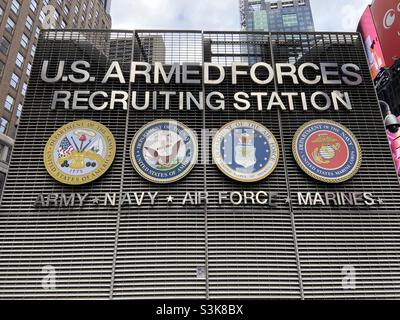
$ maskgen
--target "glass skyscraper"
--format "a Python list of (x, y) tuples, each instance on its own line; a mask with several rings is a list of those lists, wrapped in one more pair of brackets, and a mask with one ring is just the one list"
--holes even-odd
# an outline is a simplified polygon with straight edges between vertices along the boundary
[(302, 32), (307, 31), (311, 32), (315, 30), (310, 2), (309, 0), (287, 0), (279, 1), (251, 0), (240, 0), (241, 24), (243, 30), (248, 31), (290, 32)]

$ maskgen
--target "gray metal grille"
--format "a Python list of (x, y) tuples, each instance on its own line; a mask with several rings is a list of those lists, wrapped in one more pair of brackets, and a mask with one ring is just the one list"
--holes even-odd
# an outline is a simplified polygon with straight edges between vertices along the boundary
[[(392, 169), (393, 163), (388, 150), (384, 129), (381, 123), (381, 115), (376, 103), (376, 95), (371, 81), (364, 81), (361, 86), (351, 89), (339, 86), (332, 87), (333, 90), (349, 91), (352, 97), (353, 111), (340, 113), (332, 112), (324, 113), (322, 117), (337, 121), (348, 127), (358, 137), (363, 154), (363, 164), (358, 174), (351, 180), (334, 188), (338, 192), (372, 192), (384, 200), (384, 204), (375, 210), (361, 210), (355, 207), (343, 208), (308, 208), (293, 206), (304, 290), (305, 298), (332, 298), (399, 297), (398, 261), (399, 257), (398, 244), (399, 227), (398, 204), (400, 200), (400, 190), (397, 178)], [(303, 46), (290, 49), (303, 55), (302, 62), (314, 62), (333, 61), (338, 62), (353, 61), (362, 68), (363, 79), (370, 79), (368, 67), (364, 62), (365, 56), (359, 36), (354, 34), (342, 34), (319, 35), (305, 35), (305, 43), (316, 44), (311, 46)], [(331, 191), (332, 187), (306, 178), (304, 173), (298, 167), (291, 155), (286, 158), (291, 192), (322, 191)], [(291, 153), (291, 140), (297, 128), (307, 121), (322, 118), (319, 112), (304, 113), (296, 112), (290, 115), (282, 113), (282, 117), (287, 155)], [(342, 290), (342, 268), (347, 265), (355, 267), (357, 274), (357, 285), (355, 290)], [(272, 36), (276, 40), (280, 38), (289, 43), (293, 40), (293, 35), (277, 35)], [(290, 87), (282, 86), (281, 90), (290, 92)], [(304, 91), (311, 89), (300, 85), (299, 90)], [(278, 60), (280, 54), (275, 50)]]
[[(290, 34), (183, 31), (144, 31), (49, 31), (41, 34), (23, 113), (0, 210), (0, 298), (93, 298), (110, 299), (187, 298), (392, 298), (400, 296), (400, 219), (396, 213), (400, 200), (400, 191), (387, 142), (361, 39), (358, 34), (314, 33)], [(141, 82), (122, 84), (112, 80), (105, 86), (98, 82), (81, 85), (60, 83), (45, 85), (40, 79), (41, 66), (44, 60), (55, 62), (66, 60), (66, 66), (79, 59), (91, 62), (91, 74), (99, 80), (103, 77), (111, 61), (118, 60), (127, 79), (131, 61), (162, 62), (166, 64), (216, 62), (227, 65), (234, 61), (287, 62), (295, 58), (295, 63), (318, 62), (354, 63), (362, 67), (363, 84), (355, 88), (336, 86), (331, 89), (351, 92), (354, 111), (350, 112), (259, 112), (254, 109), (246, 112), (238, 112), (231, 108), (233, 94), (238, 91), (254, 92), (265, 91), (324, 91), (325, 87), (272, 83), (264, 88), (242, 79), (235, 87), (227, 81), (217, 86), (189, 85), (158, 85)], [(117, 141), (117, 154), (113, 166), (102, 178), (86, 186), (72, 187), (61, 185), (48, 176), (42, 161), (43, 149), (50, 135), (65, 123), (83, 118), (99, 121), (110, 129)], [(200, 162), (186, 178), (172, 185), (160, 186), (145, 181), (133, 170), (129, 155), (129, 145), (136, 131), (148, 122), (161, 118), (171, 118), (182, 122), (198, 133), (201, 152)], [(298, 168), (291, 151), (292, 138), (297, 128), (307, 121), (321, 118), (335, 120), (348, 127), (359, 139), (365, 160), (360, 171), (351, 181), (335, 186), (318, 183), (307, 176)], [(227, 178), (212, 164), (209, 137), (202, 135), (202, 129), (217, 129), (234, 119), (250, 119), (262, 123), (272, 131), (280, 144), (281, 160), (275, 172), (267, 180), (249, 185), (235, 182)], [(96, 112), (84, 111), (49, 110), (54, 90), (78, 90), (103, 90), (110, 94), (112, 90), (135, 91), (189, 91), (193, 93), (219, 91), (225, 95), (227, 108), (224, 112), (200, 111), (179, 111), (173, 103), (171, 110), (138, 112), (132, 109)], [(55, 210), (32, 208), (38, 193), (87, 192), (94, 194), (157, 191), (162, 199), (170, 195), (181, 200), (187, 191), (209, 191), (212, 197), (208, 206), (186, 207), (162, 204), (152, 207), (148, 201), (136, 209), (124, 207), (97, 207), (87, 204), (82, 208)], [(372, 192), (384, 199), (384, 206), (368, 208), (301, 207), (296, 204), (295, 193), (311, 191)], [(251, 191), (279, 192), (279, 205), (275, 207), (219, 205), (215, 194), (220, 191)], [(45, 264), (55, 266), (57, 273), (57, 288), (48, 292), (41, 287), (42, 269)], [(343, 290), (341, 268), (346, 265), (355, 266), (358, 286), (353, 290)], [(198, 267), (206, 267), (206, 278), (197, 276)], [(284, 203), (287, 197), (291, 197), (291, 203)], [(137, 104), (145, 100), (141, 94)]]

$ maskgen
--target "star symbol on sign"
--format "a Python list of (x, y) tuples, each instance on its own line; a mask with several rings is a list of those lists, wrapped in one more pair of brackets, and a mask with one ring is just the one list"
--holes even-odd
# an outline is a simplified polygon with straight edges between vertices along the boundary
[(97, 196), (95, 196), (92, 201), (93, 204), (95, 205), (99, 205), (100, 201), (100, 198)]
[(172, 196), (168, 196), (167, 198), (167, 202), (169, 203), (173, 203), (174, 198)]
[(285, 204), (289, 204), (291, 200), (290, 197), (287, 197), (285, 200)]
[(384, 203), (384, 201), (380, 198), (378, 198), (377, 201), (379, 205), (383, 205)]

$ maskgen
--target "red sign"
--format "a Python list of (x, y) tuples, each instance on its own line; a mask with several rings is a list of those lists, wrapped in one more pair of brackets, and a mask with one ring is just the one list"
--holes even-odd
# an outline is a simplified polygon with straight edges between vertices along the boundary
[(328, 170), (337, 170), (341, 167), (346, 164), (349, 159), (349, 150), (346, 143), (340, 135), (334, 132), (321, 130), (316, 132), (309, 137), (306, 143), (306, 151), (309, 158), (316, 166)]
[(396, 57), (400, 58), (400, 0), (375, 0), (371, 6), (371, 10), (372, 14), (380, 41), (384, 56), (384, 59), (388, 67), (392, 66), (394, 62), (394, 58)]
[(368, 57), (370, 68), (373, 79), (376, 77), (380, 69), (385, 66), (385, 60), (383, 55), (380, 41), (378, 36), (376, 30), (370, 7), (369, 5), (365, 11), (359, 23), (358, 28), (358, 32), (360, 32), (363, 38), (364, 44), (366, 48), (366, 52)]

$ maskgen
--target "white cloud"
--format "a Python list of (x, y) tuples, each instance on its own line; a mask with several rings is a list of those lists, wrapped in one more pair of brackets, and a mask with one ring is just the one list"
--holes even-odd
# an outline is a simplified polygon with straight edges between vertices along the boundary
[(116, 29), (207, 29), (220, 30), (227, 29), (234, 30), (239, 28), (238, 23), (239, 19), (238, 4), (238, 0), (216, 0), (212, 1), (206, 0), (197, 1), (183, 0), (113, 0), (112, 6), (113, 28)]
[[(189, 0), (113, 0), (112, 5), (113, 29), (186, 29), (209, 30), (240, 30), (239, 10), (238, 6), (239, 0), (201, 0), (197, 1)], [(317, 31), (355, 31), (357, 26), (358, 21), (366, 7), (372, 0), (312, 0), (312, 5), (315, 25)]]
[(333, 0), (329, 1), (325, 0), (311, 0), (315, 25), (317, 31), (345, 31), (352, 32), (356, 31), (358, 23), (362, 15), (368, 4), (372, 3), (372, 0)]

